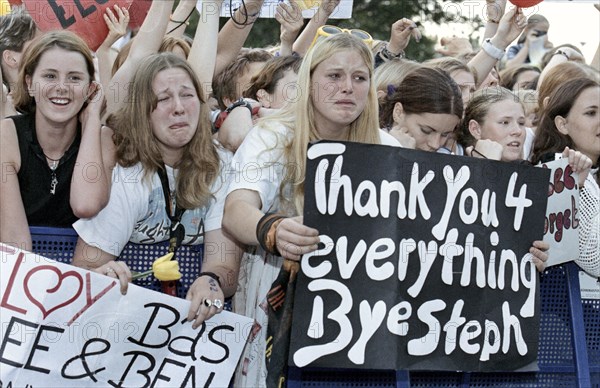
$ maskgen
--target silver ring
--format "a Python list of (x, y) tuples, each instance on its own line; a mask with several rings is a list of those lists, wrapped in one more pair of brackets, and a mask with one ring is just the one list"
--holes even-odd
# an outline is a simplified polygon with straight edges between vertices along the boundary
[(112, 271), (113, 274), (115, 271), (110, 267), (108, 267), (105, 271), (105, 275), (109, 275)]
[(205, 299), (203, 303), (204, 303), (204, 305), (210, 308), (213, 304), (213, 301), (209, 299)]
[(216, 299), (213, 301), (213, 305), (218, 309), (221, 309), (223, 307), (223, 303), (220, 299)]

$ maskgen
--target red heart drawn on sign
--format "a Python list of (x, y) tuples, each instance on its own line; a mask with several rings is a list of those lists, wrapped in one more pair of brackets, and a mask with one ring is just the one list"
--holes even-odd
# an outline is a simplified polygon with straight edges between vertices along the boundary
[[(83, 287), (83, 278), (77, 271), (69, 271), (62, 273), (59, 268), (53, 266), (45, 265), (34, 268), (25, 276), (24, 283), (24, 291), (30, 301), (39, 308), (43, 315), (44, 319), (53, 312), (75, 301), (81, 294)], [(40, 271), (51, 271), (55, 273), (57, 277), (55, 286), (47, 289), (46, 293), (55, 293), (60, 290), (64, 294), (65, 298), (53, 307), (46, 309), (42, 303), (44, 301), (40, 301), (34, 296), (33, 296), (29, 288), (29, 278)], [(73, 288), (65, 289), (61, 289), (64, 280), (69, 277), (73, 277), (79, 281), (79, 286), (71, 297), (68, 296), (73, 292)]]

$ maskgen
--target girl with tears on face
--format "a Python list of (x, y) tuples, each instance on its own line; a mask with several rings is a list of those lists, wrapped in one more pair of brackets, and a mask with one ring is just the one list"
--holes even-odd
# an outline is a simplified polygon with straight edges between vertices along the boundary
[(234, 298), (234, 311), (254, 318), (256, 322), (252, 337), (245, 349), (235, 381), (236, 386), (265, 386), (267, 375), (265, 356), (268, 320), (266, 304), (267, 294), (282, 267), (284, 260), (298, 262), (303, 254), (316, 250), (319, 239), (317, 230), (302, 224), (304, 175), (307, 147), (308, 142), (324, 139), (391, 145), (399, 145), (390, 135), (378, 129), (376, 92), (372, 81), (373, 59), (369, 48), (360, 40), (346, 33), (340, 33), (319, 40), (304, 58), (298, 74), (298, 89), (311, 92), (300, 94), (298, 99), (285, 106), (279, 112), (260, 120), (249, 133), (233, 158), (232, 167), (238, 169), (228, 188), (223, 225), (239, 241), (252, 247), (260, 246), (257, 257), (243, 260), (240, 278), (240, 287)]
[[(187, 318), (196, 328), (204, 321), (223, 309), (223, 298), (234, 294), (237, 284), (237, 272), (241, 251), (221, 228), (225, 183), (222, 169), (228, 162), (228, 154), (213, 143), (208, 110), (198, 78), (187, 62), (171, 53), (162, 53), (149, 56), (141, 62), (133, 77), (127, 96), (129, 103), (122, 106), (113, 119), (118, 163), (113, 173), (113, 183), (108, 205), (94, 218), (78, 220), (74, 225), (79, 237), (72, 264), (118, 279), (124, 294), (132, 277), (130, 264), (116, 259), (128, 242), (149, 244), (175, 240), (175, 250), (180, 244), (193, 245), (205, 244), (202, 259), (188, 257), (179, 259), (183, 274), (177, 294), (191, 301)], [(148, 257), (143, 270), (151, 267), (153, 258)], [(156, 289), (154, 280), (141, 284)]]

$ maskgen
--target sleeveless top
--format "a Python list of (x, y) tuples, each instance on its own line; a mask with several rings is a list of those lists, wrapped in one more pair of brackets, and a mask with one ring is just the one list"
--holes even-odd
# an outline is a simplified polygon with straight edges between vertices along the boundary
[(14, 122), (18, 139), (21, 159), (21, 164), (18, 174), (21, 195), (28, 223), (31, 226), (71, 227), (77, 219), (70, 206), (70, 192), (72, 177), (81, 139), (81, 129), (79, 123), (76, 137), (72, 144), (61, 158), (55, 172), (58, 183), (56, 184), (55, 193), (51, 194), (52, 171), (48, 165), (42, 149), (38, 142), (35, 127), (35, 114), (25, 114), (10, 117)]

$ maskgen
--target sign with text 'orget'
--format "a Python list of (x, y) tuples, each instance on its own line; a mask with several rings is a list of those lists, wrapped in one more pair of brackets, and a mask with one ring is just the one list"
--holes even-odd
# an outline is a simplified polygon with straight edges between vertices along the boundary
[(121, 295), (118, 282), (111, 278), (54, 261), (0, 244), (0, 321), (0, 387), (184, 387), (224, 387), (228, 385), (252, 325), (249, 318), (228, 312), (218, 314), (195, 329), (186, 319), (190, 302), (130, 284), (126, 295)]
[(104, 20), (103, 15), (106, 8), (117, 4), (129, 9), (131, 18), (134, 18), (138, 8), (143, 8), (147, 12), (146, 4), (150, 4), (150, 2), (136, 0), (136, 6), (132, 6), (133, 0), (24, 0), (24, 5), (40, 30), (46, 32), (46, 31), (66, 29), (72, 31), (85, 40), (91, 50), (95, 50), (99, 47), (106, 37), (108, 33), (108, 28)]
[(528, 252), (533, 241), (542, 239), (547, 195), (548, 171), (530, 166), (381, 146), (347, 143), (319, 142), (309, 147), (305, 185), (304, 223), (319, 230), (322, 248), (303, 257), (296, 287), (290, 354), (290, 365), (345, 368), (474, 371), (536, 370), (539, 319), (538, 274)]

